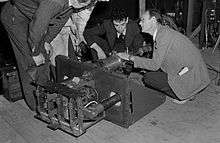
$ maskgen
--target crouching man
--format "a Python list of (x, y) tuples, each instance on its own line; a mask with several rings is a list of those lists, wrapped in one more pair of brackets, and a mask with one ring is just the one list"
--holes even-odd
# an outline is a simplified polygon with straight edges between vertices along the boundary
[(154, 9), (150, 9), (145, 12), (141, 18), (140, 24), (142, 28), (142, 32), (148, 33), (153, 36), (154, 43), (153, 54), (153, 59), (148, 59), (143, 57), (135, 56), (130, 55), (126, 53), (118, 53), (118, 56), (126, 60), (130, 60), (134, 62), (134, 66), (142, 69), (152, 70), (152, 72), (147, 72), (144, 77), (144, 81), (145, 85), (155, 88), (164, 92), (172, 98), (175, 103), (182, 104), (191, 99), (199, 92), (203, 90), (210, 82), (206, 66), (199, 51), (191, 41), (185, 36), (177, 31), (172, 29), (167, 26), (163, 26), (163, 16), (161, 16), (160, 12)]

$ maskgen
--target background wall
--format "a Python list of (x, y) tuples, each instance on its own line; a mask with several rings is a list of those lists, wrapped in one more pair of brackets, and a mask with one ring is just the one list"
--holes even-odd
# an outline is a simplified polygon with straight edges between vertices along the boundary
[(177, 25), (182, 27), (182, 28), (186, 29), (187, 23), (188, 6), (188, 0), (168, 0), (170, 1), (166, 0), (146, 0), (146, 6), (145, 4), (146, 9), (153, 8), (155, 8), (161, 11), (163, 14), (168, 13), (176, 13), (176, 15), (180, 13), (181, 11), (182, 15), (177, 16), (178, 18), (176, 22)]
[(138, 16), (139, 10), (139, 0), (111, 0), (108, 2), (98, 2), (98, 3), (94, 9), (94, 10), (91, 16), (87, 26), (90, 27), (91, 27), (101, 22), (105, 19), (109, 19), (110, 17), (111, 12), (114, 7), (119, 7), (125, 9), (127, 12), (129, 17), (134, 20), (139, 18), (139, 14)]

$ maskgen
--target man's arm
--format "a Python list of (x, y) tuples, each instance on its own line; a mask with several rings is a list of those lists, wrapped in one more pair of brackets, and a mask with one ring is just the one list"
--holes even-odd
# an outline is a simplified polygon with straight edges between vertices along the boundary
[[(137, 67), (146, 69), (155, 71), (159, 69), (160, 68), (162, 63), (164, 59), (166, 54), (169, 47), (170, 42), (169, 38), (165, 37), (160, 37), (163, 38), (160, 42), (156, 44), (156, 47), (155, 45), (153, 53), (153, 57), (152, 59), (148, 59), (143, 57), (133, 56), (131, 60), (135, 61), (134, 62), (134, 66)], [(166, 36), (165, 34), (164, 36)]]
[(103, 35), (107, 32), (106, 31), (104, 27), (104, 23), (102, 24), (100, 26), (100, 24), (92, 28), (86, 29), (85, 30), (83, 33), (85, 39), (88, 45), (90, 46), (94, 43), (96, 42), (96, 38), (98, 35), (98, 37)]
[(29, 32), (28, 41), (33, 52), (37, 55), (39, 54), (39, 48), (44, 44), (40, 45), (47, 31), (47, 28), (52, 17), (62, 10), (63, 6), (66, 4), (66, 0), (44, 0), (42, 1), (41, 1), (37, 10), (34, 16), (33, 15), (33, 20), (30, 22), (29, 27)]
[(171, 39), (173, 39), (167, 34), (163, 35), (160, 35), (160, 38), (157, 44), (154, 48), (153, 54), (153, 58), (152, 59), (148, 59), (143, 57), (135, 56), (130, 56), (129, 54), (125, 53), (118, 53), (117, 55), (121, 58), (126, 60), (130, 60), (134, 62), (134, 67), (136, 67), (151, 70), (155, 71), (159, 69), (160, 68), (163, 61), (166, 55), (171, 43), (172, 43)]
[(131, 45), (132, 49), (131, 47), (133, 55), (138, 55), (139, 53), (140, 55), (139, 50), (143, 48), (143, 44), (144, 40), (143, 36), (139, 33), (137, 34), (136, 35), (133, 40)]
[(141, 33), (140, 28), (137, 22), (133, 21), (134, 23), (134, 29), (136, 34), (140, 33), (140, 31)]
[(105, 27), (103, 22), (103, 24), (95, 26), (95, 27), (89, 29), (85, 29), (84, 33), (83, 33), (85, 40), (90, 47), (94, 49), (97, 53), (98, 58), (101, 59), (105, 59), (106, 57), (106, 55), (102, 48), (98, 45), (99, 42), (103, 42), (103, 39), (99, 37), (105, 34), (106, 32)]

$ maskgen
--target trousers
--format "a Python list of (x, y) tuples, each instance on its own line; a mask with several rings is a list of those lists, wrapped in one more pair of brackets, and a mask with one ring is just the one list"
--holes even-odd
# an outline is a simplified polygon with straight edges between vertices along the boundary
[(150, 71), (144, 74), (143, 78), (143, 82), (145, 86), (158, 90), (164, 93), (168, 96), (172, 98), (176, 99), (180, 100), (179, 99), (173, 91), (169, 85), (168, 82), (167, 74), (164, 72), (160, 70), (156, 71)]
[(41, 66), (37, 67), (36, 66), (31, 54), (31, 50), (28, 44), (27, 40), (28, 32), (28, 28), (30, 21), (30, 19), (29, 19), (22, 14), (18, 9), (9, 2), (7, 2), (4, 6), (1, 13), (1, 20), (8, 34), (14, 54), (16, 61), (17, 66), (22, 87), (22, 91), (26, 102), (29, 107), (32, 111), (36, 109), (36, 101), (34, 96), (34, 92), (36, 88), (36, 87), (32, 85), (33, 79), (30, 74), (34, 68), (35, 71), (35, 80), (37, 80), (37, 82), (42, 83), (48, 80), (49, 80), (49, 63), (47, 63)]

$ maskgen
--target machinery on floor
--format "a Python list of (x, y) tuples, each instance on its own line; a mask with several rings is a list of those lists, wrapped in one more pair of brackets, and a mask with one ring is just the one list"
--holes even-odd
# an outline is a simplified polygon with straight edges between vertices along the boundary
[(56, 60), (57, 82), (48, 82), (43, 85), (38, 85), (36, 95), (38, 104), (36, 118), (48, 123), (48, 127), (54, 130), (60, 129), (72, 135), (77, 137), (85, 133), (87, 129), (103, 119), (107, 120), (120, 126), (127, 128), (144, 116), (146, 115), (165, 102), (166, 97), (161, 92), (145, 87), (133, 79), (129, 78), (129, 72), (131, 68), (131, 64), (128, 64), (116, 57), (111, 57), (98, 64), (88, 63), (84, 63), (72, 60), (64, 56), (57, 56)]

